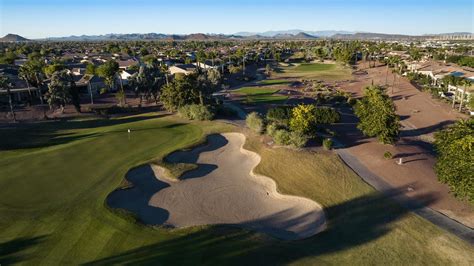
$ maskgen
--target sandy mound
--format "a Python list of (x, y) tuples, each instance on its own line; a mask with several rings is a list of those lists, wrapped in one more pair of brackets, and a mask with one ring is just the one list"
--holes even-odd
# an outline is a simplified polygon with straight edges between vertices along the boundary
[(263, 232), (282, 239), (300, 239), (309, 237), (320, 232), (325, 229), (325, 218), (321, 206), (314, 201), (304, 198), (279, 194), (276, 190), (276, 183), (270, 178), (253, 174), (253, 168), (258, 165), (260, 158), (258, 154), (242, 149), (245, 139), (244, 135), (237, 133), (228, 133), (220, 135), (213, 135), (208, 138), (208, 144), (189, 151), (175, 152), (166, 159), (172, 162), (197, 163), (200, 167), (182, 175), (182, 181), (175, 182), (161, 177), (162, 169), (154, 165), (148, 165), (134, 169), (128, 173), (127, 179), (135, 185), (132, 189), (114, 191), (108, 198), (109, 206), (127, 209), (137, 214), (144, 223), (151, 224), (157, 224), (180, 228), (201, 225), (220, 224), (235, 225)]

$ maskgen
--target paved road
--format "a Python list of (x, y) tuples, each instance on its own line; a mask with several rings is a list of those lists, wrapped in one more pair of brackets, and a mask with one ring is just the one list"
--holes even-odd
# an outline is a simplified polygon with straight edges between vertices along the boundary
[[(402, 194), (394, 197), (401, 205), (436, 225), (451, 233), (466, 241), (472, 245), (474, 245), (474, 231), (473, 229), (458, 222), (428, 207), (420, 207), (406, 196)], [(374, 174), (368, 169), (354, 156), (346, 149), (337, 149), (336, 152), (345, 163), (352, 169), (366, 182), (380, 192), (389, 191), (395, 189), (392, 187), (381, 178)]]

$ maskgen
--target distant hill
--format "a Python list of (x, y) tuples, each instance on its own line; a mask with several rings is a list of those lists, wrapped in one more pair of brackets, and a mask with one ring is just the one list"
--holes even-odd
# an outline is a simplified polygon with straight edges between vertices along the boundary
[(317, 39), (318, 37), (302, 32), (299, 33), (295, 35), (294, 36), (295, 39)]
[(19, 35), (15, 34), (8, 34), (1, 38), (0, 37), (0, 42), (21, 42), (30, 41), (30, 40), (23, 37)]
[(241, 36), (245, 37), (254, 36), (270, 37), (274, 37), (278, 35), (298, 35), (299, 33), (303, 33), (316, 37), (330, 37), (336, 34), (353, 34), (356, 32), (344, 31), (329, 30), (317, 31), (308, 31), (297, 29), (292, 30), (273, 31), (259, 32), (240, 32), (233, 34)]
[[(290, 30), (286, 31), (269, 31), (261, 33), (242, 32), (234, 34), (207, 34), (203, 33), (183, 34), (140, 33), (120, 34), (88, 35), (61, 37), (52, 37), (41, 40), (58, 41), (116, 41), (139, 40), (199, 40), (203, 41), (208, 40), (252, 40), (267, 39), (290, 40), (308, 40), (320, 38), (326, 38), (348, 40), (418, 40), (434, 38), (439, 38), (436, 36), (449, 36), (468, 35), (471, 33), (457, 33), (433, 34), (417, 36), (398, 34), (372, 33), (366, 32), (332, 31), (311, 31)], [(20, 36), (10, 34), (3, 38), (10, 36), (7, 41), (13, 42), (18, 41), (28, 41)], [(14, 38), (16, 36), (24, 40)]]
[(331, 37), (331, 38), (336, 39), (340, 39), (361, 40), (383, 40), (398, 39), (396, 40), (405, 39), (415, 39), (421, 37), (419, 36), (415, 36), (396, 34), (371, 33), (357, 33), (353, 34), (336, 34), (332, 36)]

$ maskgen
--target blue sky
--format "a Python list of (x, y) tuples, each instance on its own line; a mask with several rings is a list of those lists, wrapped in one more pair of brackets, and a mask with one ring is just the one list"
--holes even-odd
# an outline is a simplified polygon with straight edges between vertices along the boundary
[(301, 29), (306, 30), (339, 30), (413, 34), (456, 32), (463, 31), (474, 32), (474, 5), (472, 0), (392, 0), (380, 1), (358, 0), (290, 0), (286, 1), (276, 0), (132, 0), (0, 0), (0, 34), (15, 33), (30, 38), (91, 34), (122, 33), (145, 33), (149, 32), (166, 33), (233, 33), (241, 31), (257, 32), (271, 30)]

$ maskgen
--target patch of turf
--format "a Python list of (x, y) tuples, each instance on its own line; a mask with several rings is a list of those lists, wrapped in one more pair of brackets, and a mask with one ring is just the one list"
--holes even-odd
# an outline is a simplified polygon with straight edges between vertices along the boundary
[(259, 85), (278, 85), (287, 84), (291, 83), (291, 82), (287, 80), (277, 79), (270, 79), (266, 80), (263, 80), (258, 82)]
[(157, 165), (162, 167), (165, 169), (167, 177), (176, 180), (180, 180), (180, 178), (183, 174), (187, 172), (196, 169), (198, 166), (196, 164), (186, 163), (169, 163), (164, 160), (160, 160), (162, 161), (155, 162)]
[(294, 66), (281, 67), (279, 72), (276, 72), (274, 76), (275, 79), (282, 78), (290, 78), (312, 79), (332, 81), (341, 80), (346, 80), (351, 78), (351, 70), (344, 66), (337, 64), (309, 63), (305, 63), (300, 65)]
[(270, 95), (275, 93), (279, 91), (279, 89), (277, 88), (258, 87), (256, 87), (244, 87), (237, 90), (235, 90), (232, 92), (241, 95), (251, 96), (258, 95)]
[(326, 71), (335, 69), (337, 65), (333, 64), (329, 64), (313, 63), (305, 63), (300, 65), (299, 65), (293, 69), (296, 71), (302, 72), (306, 72), (321, 71)]

